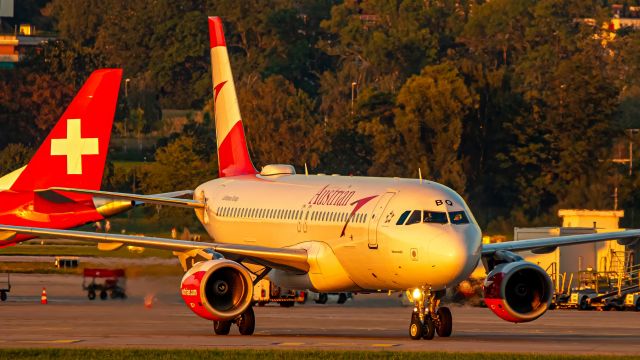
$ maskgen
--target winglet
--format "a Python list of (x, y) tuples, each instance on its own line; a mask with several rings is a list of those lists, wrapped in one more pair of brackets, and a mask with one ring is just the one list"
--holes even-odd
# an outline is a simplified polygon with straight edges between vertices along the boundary
[(220, 17), (209, 17), (208, 21), (210, 34), (211, 58), (213, 85), (219, 171), (220, 177), (256, 174), (257, 172), (250, 158), (248, 150), (237, 99), (235, 87), (227, 50), (222, 23)]

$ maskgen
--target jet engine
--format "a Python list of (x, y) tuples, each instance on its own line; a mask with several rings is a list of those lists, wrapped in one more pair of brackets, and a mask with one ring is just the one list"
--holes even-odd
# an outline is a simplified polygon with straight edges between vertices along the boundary
[(230, 320), (242, 314), (251, 305), (253, 293), (253, 284), (249, 272), (239, 263), (225, 259), (217, 259), (196, 263), (183, 277), (181, 284), (181, 295), (188, 307), (199, 316), (209, 320), (221, 321)]
[(487, 306), (497, 315), (504, 320), (517, 323), (533, 321), (545, 313), (549, 307), (553, 296), (553, 284), (547, 273), (539, 266), (529, 262), (520, 260), (513, 262), (499, 264), (487, 275), (484, 285), (484, 300)]

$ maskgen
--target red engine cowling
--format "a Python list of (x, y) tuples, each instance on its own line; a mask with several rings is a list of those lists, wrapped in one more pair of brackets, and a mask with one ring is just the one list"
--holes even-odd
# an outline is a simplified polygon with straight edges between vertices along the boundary
[(184, 275), (181, 284), (181, 295), (188, 307), (199, 316), (209, 320), (223, 321), (232, 319), (243, 313), (251, 305), (253, 293), (253, 284), (250, 274), (243, 266), (236, 262), (224, 259), (216, 259), (197, 263)]
[(533, 321), (545, 313), (549, 307), (553, 296), (553, 284), (547, 273), (539, 266), (526, 261), (517, 261), (509, 263), (504, 263), (497, 266), (488, 274), (484, 284), (484, 300), (487, 306), (497, 315), (504, 320), (517, 323)]

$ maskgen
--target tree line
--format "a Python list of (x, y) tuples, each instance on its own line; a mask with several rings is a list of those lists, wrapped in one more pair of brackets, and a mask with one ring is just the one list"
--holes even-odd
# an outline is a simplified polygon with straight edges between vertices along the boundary
[[(377, 176), (417, 177), (419, 168), (425, 178), (446, 184), (465, 196), (485, 231), (510, 234), (512, 225), (556, 224), (558, 208), (613, 209), (617, 191), (618, 207), (627, 210), (626, 225), (638, 225), (634, 220), (640, 178), (635, 170), (629, 175), (628, 164), (613, 163), (617, 148), (639, 138), (627, 129), (640, 128), (640, 32), (628, 28), (610, 29), (611, 4), (638, 5), (637, 1), (573, 0), (368, 0), (364, 1), (298, 0), (219, 0), (195, 1), (57, 0), (33, 1), (59, 36), (14, 69), (0, 72), (0, 93), (13, 95), (0, 97), (0, 142), (2, 171), (9, 156), (15, 163), (42, 139), (88, 74), (97, 67), (122, 66), (127, 82), (126, 96), (120, 95), (116, 123), (121, 132), (150, 133), (161, 125), (161, 109), (204, 109), (204, 119), (188, 121), (183, 130), (159, 140), (154, 162), (138, 176), (138, 191), (150, 192), (192, 187), (217, 175), (206, 15), (220, 15), (223, 20), (251, 156), (258, 166), (270, 163), (291, 163), (301, 170), (305, 164), (314, 172)], [(104, 187), (131, 190), (131, 178), (109, 168)]]

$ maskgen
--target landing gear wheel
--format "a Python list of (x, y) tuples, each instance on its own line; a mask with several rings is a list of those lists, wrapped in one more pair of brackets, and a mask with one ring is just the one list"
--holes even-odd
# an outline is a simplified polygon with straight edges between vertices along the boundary
[(439, 337), (449, 337), (452, 332), (452, 316), (449, 308), (445, 307), (440, 307), (437, 311), (437, 318), (436, 331)]
[(318, 299), (314, 301), (318, 304), (326, 304), (326, 303), (328, 300), (328, 295), (325, 293), (321, 293), (318, 295)]
[(279, 303), (280, 306), (283, 307), (287, 308), (292, 307), (295, 305), (295, 301), (284, 301)]
[(425, 322), (423, 328), (423, 338), (426, 340), (431, 340), (434, 338), (436, 330), (435, 329), (435, 325), (433, 319), (428, 314), (425, 319)]
[(579, 310), (587, 310), (589, 309), (589, 305), (587, 302), (587, 296), (583, 296), (580, 300), (579, 305)]
[(219, 335), (227, 335), (229, 334), (232, 322), (230, 321), (213, 321), (214, 334)]
[(418, 340), (422, 338), (424, 327), (417, 314), (413, 313), (410, 325), (409, 332), (410, 337), (414, 340)]
[(238, 328), (241, 335), (253, 335), (255, 328), (255, 317), (254, 312), (252, 307), (250, 306), (240, 317), (237, 321)]
[(347, 300), (347, 295), (344, 293), (340, 293), (337, 302), (337, 304), (344, 304)]

